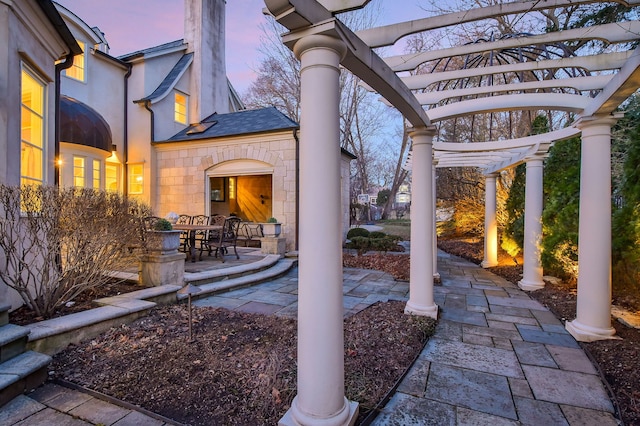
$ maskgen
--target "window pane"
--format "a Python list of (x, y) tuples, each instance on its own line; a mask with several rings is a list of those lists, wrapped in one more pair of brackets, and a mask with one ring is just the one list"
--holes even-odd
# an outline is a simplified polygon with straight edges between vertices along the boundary
[(118, 183), (119, 166), (112, 164), (106, 164), (105, 169), (105, 189), (113, 192), (117, 192), (119, 188)]
[(74, 187), (85, 187), (85, 163), (84, 158), (74, 156), (73, 159)]
[(175, 121), (183, 124), (187, 124), (187, 97), (184, 95), (179, 93), (175, 93), (174, 112), (174, 117)]
[(41, 183), (43, 178), (43, 169), (42, 165), (43, 161), (42, 156), (42, 150), (27, 143), (22, 142), (21, 159), (21, 174), (23, 177), (38, 181)]
[(74, 56), (73, 65), (69, 68), (64, 70), (65, 76), (81, 81), (85, 81), (85, 72), (84, 74), (85, 66), (85, 42), (77, 41), (78, 44), (84, 53)]
[(134, 164), (129, 167), (129, 194), (143, 194), (143, 164)]
[(44, 132), (45, 85), (32, 74), (24, 64), (21, 73), (21, 153), (20, 167), (21, 173), (21, 182), (27, 184), (42, 184), (45, 168), (44, 157), (44, 149), (45, 145)]
[(93, 159), (93, 188), (96, 189), (100, 189), (100, 182), (101, 162), (98, 160)]

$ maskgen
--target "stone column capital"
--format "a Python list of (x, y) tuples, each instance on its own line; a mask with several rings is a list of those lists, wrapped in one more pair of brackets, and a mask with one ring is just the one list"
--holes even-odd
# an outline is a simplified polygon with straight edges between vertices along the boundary
[(412, 127), (408, 129), (408, 136), (412, 139), (414, 144), (417, 142), (416, 139), (421, 139), (421, 137), (429, 137), (431, 142), (433, 137), (437, 134), (436, 126), (426, 126), (424, 127)]
[(311, 49), (329, 49), (335, 51), (341, 60), (345, 57), (347, 50), (345, 43), (340, 39), (326, 35), (316, 34), (303, 37), (297, 41), (293, 47), (293, 52), (297, 59), (301, 59), (302, 54)]
[(598, 115), (582, 117), (575, 121), (574, 126), (581, 130), (594, 126), (602, 126), (606, 125), (610, 127), (616, 124), (619, 119), (623, 117), (624, 113), (613, 113), (615, 114), (602, 115)]

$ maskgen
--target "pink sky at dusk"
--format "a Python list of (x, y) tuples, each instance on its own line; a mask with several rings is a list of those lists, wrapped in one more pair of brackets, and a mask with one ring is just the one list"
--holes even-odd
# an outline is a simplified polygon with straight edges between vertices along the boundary
[[(103, 32), (110, 46), (110, 55), (117, 56), (183, 38), (183, 0), (54, 0), (74, 13), (92, 27), (97, 26)], [(258, 47), (261, 33), (259, 26), (265, 19), (262, 13), (264, 6), (264, 0), (226, 0), (226, 59), (227, 75), (234, 86), (241, 94), (245, 92), (255, 77), (253, 70), (257, 68), (259, 61)], [(384, 10), (383, 23), (391, 23), (426, 16), (417, 4), (424, 4), (426, 0), (381, 0)]]

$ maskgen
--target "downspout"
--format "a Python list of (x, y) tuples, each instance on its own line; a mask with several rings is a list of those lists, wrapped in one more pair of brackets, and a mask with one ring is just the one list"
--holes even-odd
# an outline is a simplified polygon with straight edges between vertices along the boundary
[(124, 122), (123, 129), (124, 127), (123, 144), (123, 163), (124, 167), (123, 182), (123, 193), (125, 197), (128, 195), (128, 80), (131, 75), (132, 71), (132, 64), (126, 63), (127, 71), (124, 76)]
[(55, 80), (54, 84), (55, 88), (54, 101), (55, 106), (54, 121), (54, 185), (58, 188), (60, 185), (60, 111), (61, 81), (61, 72), (65, 69), (69, 69), (73, 64), (75, 53), (71, 52), (65, 56), (65, 60), (55, 65)]
[(299, 198), (300, 170), (299, 163), (300, 165), (299, 150), (299, 144), (298, 129), (294, 129), (293, 134), (295, 141), (295, 180), (296, 184), (295, 201), (296, 205), (295, 212), (295, 250), (298, 251), (299, 239), (299, 209), (300, 205)]
[(155, 142), (155, 130), (154, 132), (155, 127), (154, 125), (155, 119), (153, 110), (150, 107), (151, 101), (149, 100), (145, 100), (144, 103), (144, 108), (148, 110), (150, 113), (150, 127), (151, 125), (150, 132), (150, 138), (152, 143)]

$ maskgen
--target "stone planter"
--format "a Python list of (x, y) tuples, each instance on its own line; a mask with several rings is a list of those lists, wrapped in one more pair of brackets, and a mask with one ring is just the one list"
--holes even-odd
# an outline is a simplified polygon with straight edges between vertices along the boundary
[(277, 237), (280, 235), (281, 231), (281, 223), (261, 223), (262, 230), (264, 237)]
[(162, 231), (148, 230), (146, 235), (147, 239), (146, 248), (149, 253), (165, 255), (166, 254), (172, 254), (177, 253), (180, 243), (180, 236), (181, 232), (180, 230)]

